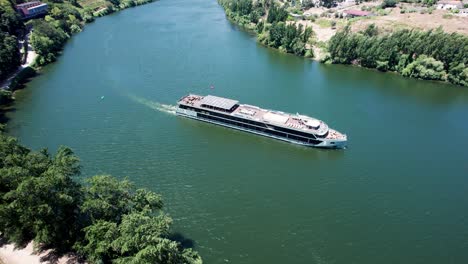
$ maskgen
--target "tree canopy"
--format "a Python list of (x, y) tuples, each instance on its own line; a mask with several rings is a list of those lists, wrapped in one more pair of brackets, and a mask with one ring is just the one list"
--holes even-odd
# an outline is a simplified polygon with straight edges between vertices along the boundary
[(73, 178), (80, 174), (79, 160), (70, 148), (60, 147), (53, 156), (45, 149), (35, 152), (20, 145), (16, 139), (0, 133), (0, 231), (5, 238), (18, 245), (23, 245), (32, 240), (41, 247), (54, 248), (62, 252), (74, 250), (90, 263), (202, 263), (200, 256), (190, 248), (183, 248), (179, 242), (170, 239), (172, 219), (162, 211), (163, 203), (160, 195), (145, 189), (136, 189), (130, 181), (117, 179), (108, 175), (101, 175), (88, 178), (83, 185)]
[(16, 11), (14, 10), (13, 5), (10, 1), (6, 0), (0, 0), (0, 80), (5, 79), (8, 75), (14, 71), (20, 66), (21, 62), (21, 56), (19, 51), (17, 47), (18, 45), (18, 36), (22, 34), (22, 30), (24, 29), (24, 25)]
[(233, 0), (218, 0), (224, 8), (229, 19), (257, 33), (258, 41), (265, 45), (279, 49), (284, 52), (291, 53), (300, 56), (304, 56), (313, 57), (313, 51), (307, 48), (307, 44), (310, 43), (310, 39), (313, 34), (312, 27), (305, 28), (301, 25), (296, 26), (294, 23), (287, 23), (288, 13), (284, 6), (280, 6), (273, 1)]
[(457, 84), (466, 86), (468, 82), (466, 66), (468, 62), (468, 37), (457, 33), (446, 33), (441, 29), (425, 31), (403, 29), (387, 34), (378, 34), (378, 29), (372, 24), (364, 32), (352, 33), (348, 27), (334, 35), (329, 42), (329, 52), (333, 63), (355, 64), (384, 71), (395, 71), (407, 76), (424, 79), (448, 81)]

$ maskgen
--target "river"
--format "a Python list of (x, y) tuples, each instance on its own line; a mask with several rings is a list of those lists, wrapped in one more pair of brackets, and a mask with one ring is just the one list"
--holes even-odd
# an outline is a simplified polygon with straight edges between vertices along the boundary
[[(120, 178), (127, 177), (138, 185), (162, 193), (168, 211), (174, 219), (174, 230), (181, 233), (202, 255), (206, 263), (425, 263), (468, 263), (468, 89), (447, 84), (409, 79), (393, 74), (340, 65), (322, 65), (313, 61), (280, 53), (257, 44), (252, 36), (227, 21), (221, 7), (213, 0), (163, 0), (100, 18), (70, 40), (58, 62), (49, 66), (18, 95), (15, 112), (10, 113), (9, 133), (20, 138), (24, 144), (35, 149), (46, 147), (53, 151), (61, 144), (71, 146), (81, 158), (83, 167), (82, 177), (98, 174), (111, 174)], [(172, 112), (175, 102), (188, 92), (224, 96), (262, 107), (318, 117), (349, 136), (348, 149), (331, 151), (307, 148), (176, 117)]]

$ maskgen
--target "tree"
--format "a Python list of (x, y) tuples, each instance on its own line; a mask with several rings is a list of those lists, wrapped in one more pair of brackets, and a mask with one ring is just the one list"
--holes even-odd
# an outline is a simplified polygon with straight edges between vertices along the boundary
[(446, 80), (446, 73), (444, 69), (443, 63), (425, 55), (420, 55), (415, 61), (411, 63), (402, 71), (402, 75), (405, 76), (424, 79), (431, 80)]
[(21, 58), (20, 53), (17, 47), (17, 39), (15, 36), (11, 36), (0, 31), (0, 80), (5, 79), (8, 75), (19, 67), (21, 63)]
[(6, 0), (0, 0), (0, 80), (5, 79), (8, 75), (16, 70), (20, 66), (21, 62), (21, 58), (20, 53), (18, 47), (18, 43), (17, 39), (22, 36), (24, 28), (24, 24), (22, 23), (21, 19), (17, 13), (14, 9), (12, 3)]
[(94, 263), (99, 263), (103, 261), (111, 261), (119, 263), (201, 263), (200, 256), (189, 249), (183, 249), (178, 242), (172, 241), (168, 237), (172, 219), (160, 211), (163, 205), (160, 196), (147, 190), (141, 189), (135, 190), (132, 184), (128, 180), (119, 181), (109, 176), (95, 176), (88, 180), (88, 185), (85, 189), (85, 198), (82, 208), (83, 213), (90, 216), (91, 224), (83, 229), (85, 233), (84, 240), (76, 244), (75, 248), (83, 254), (89, 256), (89, 260)]
[[(398, 72), (406, 75), (418, 78), (430, 79), (447, 80), (456, 84), (464, 85), (467, 83), (461, 80), (465, 78), (464, 68), (468, 63), (468, 37), (455, 33), (447, 34), (440, 28), (433, 30), (426, 31), (412, 30), (397, 30), (388, 34), (379, 34), (378, 29), (371, 24), (364, 32), (353, 33), (346, 27), (334, 35), (329, 42), (329, 47), (330, 57), (333, 63), (354, 63), (365, 67), (374, 68), (384, 71), (389, 70)], [(418, 62), (413, 61), (419, 58)], [(427, 57), (420, 57), (423, 55)]]
[(282, 7), (277, 7), (277, 6), (273, 4), (269, 10), (267, 18), (267, 22), (270, 23), (282, 22), (286, 21), (286, 20), (288, 16), (288, 12)]
[(391, 8), (396, 7), (397, 1), (395, 0), (384, 0), (381, 6), (383, 7), (381, 8), (385, 8), (389, 7)]
[(371, 24), (365, 29), (364, 34), (365, 35), (369, 37), (377, 36), (378, 34), (378, 30), (377, 26), (374, 25), (376, 24)]
[(448, 76), (449, 81), (455, 84), (458, 84), (464, 86), (468, 86), (468, 67), (466, 67), (464, 63), (460, 63), (456, 64), (455, 62), (450, 68), (450, 70)]
[(7, 170), (3, 179), (7, 179), (14, 175), (23, 180), (10, 182), (10, 190), (3, 195), (2, 214), (2, 226), (6, 228), (5, 233), (10, 239), (17, 243), (21, 243), (30, 239), (34, 239), (36, 243), (41, 243), (49, 246), (60, 247), (72, 246), (77, 231), (76, 229), (77, 205), (80, 200), (80, 193), (79, 186), (70, 178), (79, 172), (76, 167), (77, 159), (69, 148), (62, 147), (50, 162), (48, 154), (44, 151), (40, 153), (29, 153), (22, 158), (24, 165), (23, 169), (16, 164), (17, 169)]
[(16, 139), (3, 135), (0, 131), (0, 231), (4, 237), (20, 246), (25, 245), (32, 240), (38, 245), (52, 247), (66, 253), (73, 248), (91, 263), (201, 263), (200, 255), (190, 249), (185, 249), (177, 242), (169, 238), (172, 219), (161, 211), (163, 205), (160, 195), (144, 189), (135, 190), (132, 183), (126, 180), (120, 181), (110, 176), (95, 176), (88, 180), (85, 187), (71, 179), (80, 173), (79, 160), (69, 148), (61, 147), (53, 157), (45, 149), (34, 152), (20, 145)]
[(320, 5), (327, 8), (331, 8), (335, 6), (336, 6), (336, 1), (334, 0), (321, 0), (320, 3)]

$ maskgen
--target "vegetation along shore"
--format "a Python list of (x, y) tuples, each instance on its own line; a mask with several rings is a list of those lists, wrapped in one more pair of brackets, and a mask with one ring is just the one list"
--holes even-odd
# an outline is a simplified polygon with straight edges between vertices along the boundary
[[(39, 3), (47, 4), (47, 9), (34, 17), (26, 17), (17, 6), (30, 1), (24, 0), (0, 0), (0, 82), (2, 86), (0, 90), (0, 105), (11, 102), (13, 97), (12, 92), (20, 88), (27, 79), (32, 77), (39, 68), (56, 60), (68, 39), (73, 35), (81, 31), (86, 23), (93, 22), (95, 18), (102, 16), (124, 9), (152, 2), (155, 0), (43, 0)], [(33, 57), (32, 61), (28, 61), (28, 56)]]
[(88, 178), (83, 182), (74, 178), (80, 174), (79, 158), (68, 147), (60, 147), (55, 155), (50, 154), (47, 150), (33, 151), (21, 145), (16, 139), (0, 133), (0, 231), (3, 238), (19, 247), (24, 247), (32, 240), (38, 251), (52, 250), (50, 254), (58, 257), (67, 254), (74, 263), (84, 261), (91, 263), (202, 263), (200, 256), (190, 248), (184, 248), (175, 238), (181, 238), (170, 231), (172, 219), (162, 211), (163, 205), (160, 195), (145, 189), (136, 189), (132, 183), (127, 180), (119, 180), (107, 175), (100, 175)]
[[(459, 9), (446, 9), (435, 1), (407, 0), (400, 2), (394, 0), (374, 1), (333, 1), (327, 0), (317, 1), (305, 0), (301, 1), (251, 0), (218, 0), (229, 20), (255, 33), (259, 42), (267, 46), (300, 56), (310, 57), (325, 63), (351, 64), (383, 71), (393, 71), (408, 77), (449, 82), (461, 86), (468, 86), (468, 24), (468, 3), (460, 2)], [(420, 23), (424, 20), (436, 19), (437, 23)], [(462, 12), (467, 8), (466, 17)]]

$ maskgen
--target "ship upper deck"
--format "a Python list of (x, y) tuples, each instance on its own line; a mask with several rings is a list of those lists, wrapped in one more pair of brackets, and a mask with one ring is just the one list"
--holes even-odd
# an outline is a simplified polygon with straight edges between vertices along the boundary
[(295, 115), (278, 111), (263, 109), (259, 107), (245, 104), (239, 104), (238, 101), (210, 95), (204, 96), (190, 94), (178, 100), (180, 101), (177, 103), (202, 109), (207, 109), (242, 118), (276, 126), (312, 134), (330, 139), (342, 139), (346, 140), (346, 135), (329, 128), (325, 122), (308, 116), (296, 114)]

